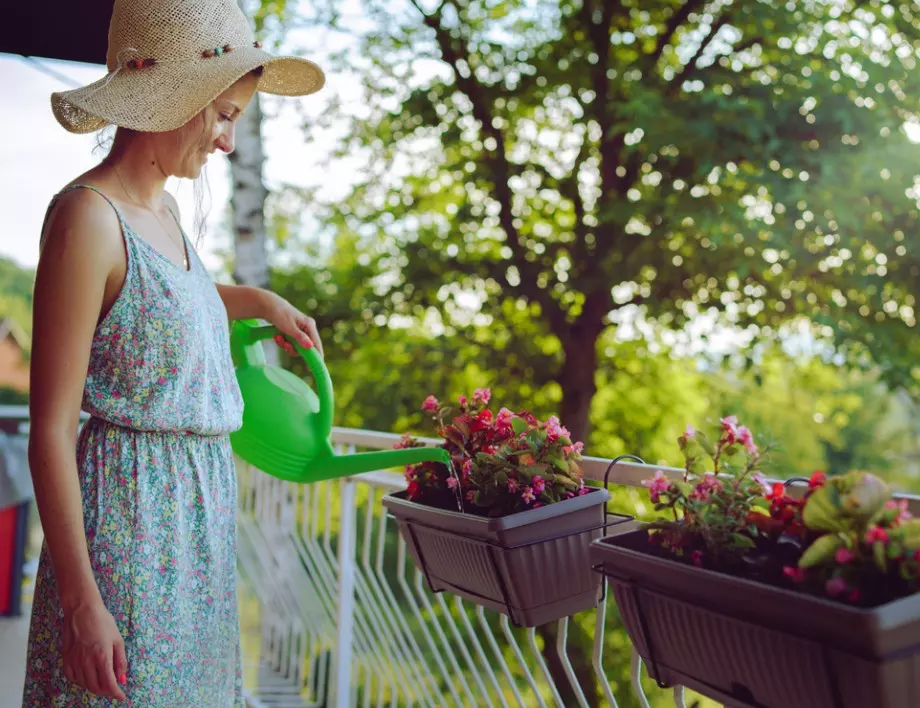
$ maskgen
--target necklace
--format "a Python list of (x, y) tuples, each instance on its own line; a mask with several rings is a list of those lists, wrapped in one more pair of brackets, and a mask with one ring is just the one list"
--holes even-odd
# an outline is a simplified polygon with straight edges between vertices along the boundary
[(166, 228), (160, 218), (156, 211), (139, 203), (128, 190), (124, 182), (116, 165), (112, 164), (114, 169), (125, 194), (129, 197), (131, 203), (139, 207), (152, 213), (156, 219), (161, 228), (166, 234), (169, 239), (178, 246), (182, 254), (183, 267), (187, 271), (189, 266), (188, 261), (187, 250), (184, 243), (179, 243)]

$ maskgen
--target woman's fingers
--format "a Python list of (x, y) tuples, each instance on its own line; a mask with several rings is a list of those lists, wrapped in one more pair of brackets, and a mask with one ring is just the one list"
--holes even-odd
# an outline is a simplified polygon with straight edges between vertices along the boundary
[(319, 335), (315, 320), (310, 317), (305, 317), (298, 323), (300, 328), (304, 331), (312, 342), (316, 347), (321, 357), (324, 356), (323, 346)]

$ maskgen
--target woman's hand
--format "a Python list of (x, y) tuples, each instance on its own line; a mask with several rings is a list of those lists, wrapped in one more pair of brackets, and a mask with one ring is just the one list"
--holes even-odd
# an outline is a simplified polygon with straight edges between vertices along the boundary
[(295, 341), (303, 348), (311, 348), (315, 346), (321, 356), (324, 356), (323, 347), (316, 326), (315, 320), (300, 311), (283, 298), (273, 293), (266, 293), (267, 301), (267, 307), (264, 317), (282, 332), (274, 338), (276, 343), (285, 351), (292, 356), (296, 356), (296, 350), (287, 337)]
[(95, 695), (113, 698), (120, 701), (127, 700), (119, 685), (126, 684), (127, 663), (123, 639), (112, 616), (106, 608), (100, 598), (78, 606), (72, 610), (65, 611), (63, 619), (62, 650), (64, 673), (68, 680), (83, 687)]

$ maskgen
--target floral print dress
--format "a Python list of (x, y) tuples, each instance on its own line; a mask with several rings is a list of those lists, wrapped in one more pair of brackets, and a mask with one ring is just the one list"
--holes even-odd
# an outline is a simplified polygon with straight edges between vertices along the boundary
[[(236, 592), (236, 478), (228, 435), (242, 424), (242, 402), (230, 358), (226, 310), (205, 268), (185, 238), (190, 267), (185, 271), (137, 235), (112, 203), (122, 225), (127, 257), (127, 274), (121, 293), (95, 331), (82, 405), (91, 417), (81, 429), (76, 451), (88, 549), (97, 584), (125, 642), (128, 665), (126, 692), (129, 705), (147, 708), (219, 708), (242, 706), (238, 615)], [(62, 613), (47, 547), (42, 549), (32, 612), (23, 705), (32, 708), (125, 705), (89, 693), (65, 679), (61, 657)]]

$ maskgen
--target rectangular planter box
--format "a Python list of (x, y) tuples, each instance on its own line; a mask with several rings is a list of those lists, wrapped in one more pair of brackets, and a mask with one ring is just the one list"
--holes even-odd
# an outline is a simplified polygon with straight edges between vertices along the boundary
[[(596, 489), (587, 494), (543, 507), (493, 519), (430, 507), (409, 501), (404, 492), (388, 494), (382, 503), (398, 521), (400, 531), (416, 564), (425, 575), (432, 592), (449, 591), (473, 602), (505, 613), (518, 626), (537, 626), (596, 606), (601, 579), (589, 566), (589, 544), (604, 533), (604, 506), (610, 496), (606, 490)], [(629, 521), (627, 517), (610, 516), (610, 522)]]
[(601, 566), (611, 585), (627, 632), (653, 678), (666, 685), (684, 685), (735, 708), (915, 708), (920, 702), (920, 595), (904, 598), (874, 609), (857, 609), (828, 600), (649, 555), (646, 531), (637, 529), (619, 534), (616, 526), (609, 537), (593, 542), (590, 561)]

